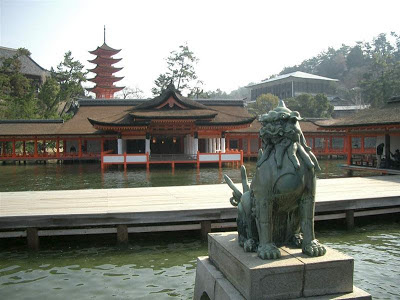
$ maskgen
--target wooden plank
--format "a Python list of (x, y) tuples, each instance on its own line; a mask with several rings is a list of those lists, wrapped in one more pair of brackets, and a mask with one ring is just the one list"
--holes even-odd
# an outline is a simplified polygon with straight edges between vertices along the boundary
[[(0, 193), (0, 229), (14, 229), (31, 227), (48, 228), (65, 228), (89, 226), (108, 226), (120, 224), (148, 224), (195, 221), (196, 222), (235, 219), (237, 213), (236, 208), (230, 205), (231, 190), (225, 183), (215, 185), (203, 185), (172, 187), (160, 187), (90, 190), (64, 191), (18, 192)], [(372, 208), (383, 208), (393, 206), (400, 206), (400, 176), (382, 176), (366, 178), (341, 178), (317, 180), (316, 212), (331, 212), (351, 209), (356, 210)], [(241, 184), (236, 185), (241, 189)]]

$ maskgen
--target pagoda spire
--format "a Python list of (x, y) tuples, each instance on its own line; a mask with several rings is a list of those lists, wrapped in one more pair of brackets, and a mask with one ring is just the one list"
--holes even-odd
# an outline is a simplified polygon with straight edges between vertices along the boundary
[(121, 51), (110, 47), (106, 44), (106, 29), (104, 24), (104, 41), (103, 45), (92, 51), (88, 52), (96, 56), (96, 58), (88, 61), (96, 65), (96, 67), (90, 70), (88, 70), (96, 74), (95, 78), (87, 79), (96, 84), (93, 88), (86, 89), (96, 94), (96, 98), (101, 99), (113, 99), (115, 93), (123, 89), (125, 87), (118, 87), (113, 84), (118, 81), (119, 81), (125, 77), (117, 77), (113, 75), (115, 73), (121, 70), (123, 68), (117, 68), (112, 65), (122, 60), (111, 57)]

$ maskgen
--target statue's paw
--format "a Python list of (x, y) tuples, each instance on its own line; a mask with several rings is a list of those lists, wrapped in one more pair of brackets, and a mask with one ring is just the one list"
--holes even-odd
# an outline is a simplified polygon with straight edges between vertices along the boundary
[(321, 244), (320, 244), (318, 240), (315, 239), (310, 242), (310, 243), (303, 245), (302, 250), (303, 253), (310, 256), (321, 256), (325, 255), (326, 251), (325, 247)]
[(249, 239), (245, 241), (243, 247), (245, 252), (255, 252), (256, 250), (256, 244), (254, 240), (253, 239)]
[(244, 247), (244, 243), (246, 239), (241, 235), (239, 233), (239, 237), (238, 241), (240, 246), (243, 247)]
[(293, 238), (293, 242), (295, 246), (295, 247), (300, 248), (302, 248), (303, 236), (301, 233), (297, 233), (299, 234), (294, 234)]
[(279, 249), (272, 243), (270, 243), (263, 245), (259, 245), (257, 252), (258, 256), (262, 259), (276, 259), (281, 257), (281, 254)]

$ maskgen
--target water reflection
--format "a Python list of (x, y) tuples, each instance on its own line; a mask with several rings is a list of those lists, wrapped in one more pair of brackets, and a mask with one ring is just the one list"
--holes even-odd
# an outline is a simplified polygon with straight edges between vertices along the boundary
[[(199, 240), (197, 233), (177, 234), (153, 234), (150, 238), (140, 237), (134, 238), (127, 248), (113, 247), (115, 237), (111, 236), (100, 239), (96, 237), (86, 237), (81, 240), (53, 239), (43, 239), (41, 252), (36, 253), (27, 252), (24, 244), (3, 246), (0, 250), (0, 299), (108, 299), (112, 298), (121, 299), (191, 299), (193, 295), (196, 262), (196, 258), (207, 254), (207, 246)], [(398, 220), (381, 221), (366, 225), (362, 225), (352, 232), (320, 226), (317, 222), (317, 236), (327, 245), (352, 256), (355, 260), (354, 284), (372, 294), (374, 299), (397, 299), (400, 294), (400, 288), (398, 284), (400, 259), (400, 224)]]
[[(27, 164), (29, 165), (6, 165), (0, 166), (0, 191), (4, 192), (11, 191), (25, 191), (75, 189), (122, 188), (131, 187), (164, 186), (210, 184), (223, 183), (223, 174), (227, 174), (235, 182), (240, 182), (240, 174), (239, 167), (230, 165), (226, 165), (221, 169), (213, 165), (202, 165), (200, 172), (194, 167), (186, 165), (177, 165), (173, 173), (170, 165), (156, 166), (152, 166), (149, 173), (144, 167), (136, 166), (129, 166), (126, 172), (116, 166), (109, 167), (105, 172), (101, 172), (100, 166), (94, 163), (66, 165), (52, 164), (50, 163), (45, 165)], [(339, 165), (345, 162), (341, 160), (319, 160), (323, 171), (316, 175), (320, 178), (342, 177), (345, 174)], [(250, 180), (253, 177), (256, 166), (254, 161), (245, 162)]]

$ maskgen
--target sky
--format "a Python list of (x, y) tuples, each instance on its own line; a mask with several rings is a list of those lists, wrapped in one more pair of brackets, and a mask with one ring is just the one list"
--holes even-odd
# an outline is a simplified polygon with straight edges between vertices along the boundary
[(219, 89), (228, 92), (251, 82), (258, 82), (281, 71), (285, 66), (295, 65), (331, 47), (337, 48), (344, 44), (352, 46), (358, 41), (370, 41), (380, 33), (400, 32), (400, 1), (378, 0), (293, 1), (287, 0), (242, 1), (208, 0), (194, 1), (164, 0), (98, 1), (84, 0), (0, 0), (0, 46), (12, 48), (24, 47), (31, 51), (33, 59), (44, 68), (56, 67), (68, 50), (72, 51), (72, 55), (89, 69), (95, 66), (87, 61), (95, 57), (87, 52), (95, 49), (103, 43), (103, 26), (106, 25), (106, 43), (116, 49), (123, 49), (114, 57), (123, 59), (115, 66), (124, 68), (115, 75), (125, 77), (116, 85), (138, 87), (149, 97), (156, 78), (167, 70), (165, 58), (185, 42), (199, 59), (196, 69), (198, 76), (204, 83), (205, 90)]

